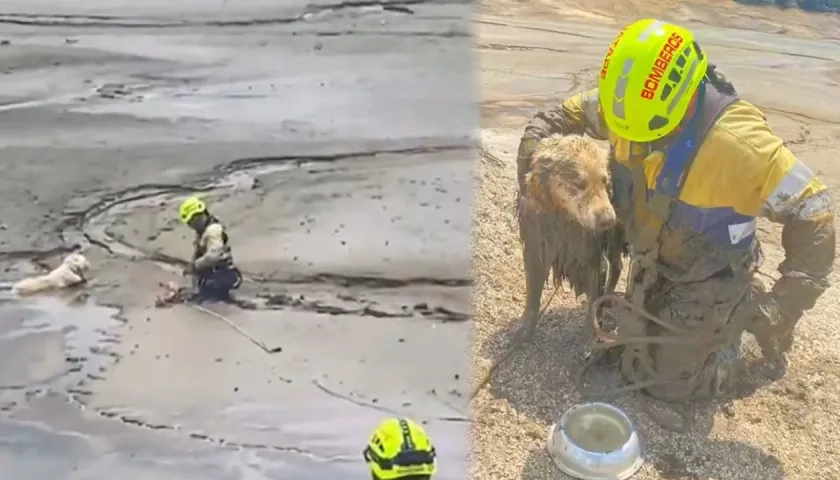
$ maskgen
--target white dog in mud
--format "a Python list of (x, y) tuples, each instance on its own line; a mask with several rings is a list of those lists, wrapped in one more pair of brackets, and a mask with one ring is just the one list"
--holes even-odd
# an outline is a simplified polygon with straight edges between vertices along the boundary
[(84, 274), (90, 269), (90, 265), (87, 259), (81, 253), (72, 253), (65, 257), (61, 265), (46, 274), (28, 278), (16, 282), (12, 287), (12, 292), (20, 296), (26, 296), (44, 292), (68, 288), (78, 285), (86, 281)]

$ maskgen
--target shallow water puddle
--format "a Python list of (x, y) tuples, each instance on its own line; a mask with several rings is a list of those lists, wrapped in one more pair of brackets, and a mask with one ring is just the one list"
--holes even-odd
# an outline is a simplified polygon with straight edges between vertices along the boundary
[(59, 298), (49, 297), (40, 297), (31, 299), (7, 300), (0, 303), (0, 348), (4, 353), (4, 361), (0, 363), (0, 390), (71, 388), (87, 377), (96, 377), (114, 357), (107, 345), (117, 343), (117, 337), (107, 330), (119, 323), (115, 319), (116, 309), (87, 304), (83, 305), (71, 305)]

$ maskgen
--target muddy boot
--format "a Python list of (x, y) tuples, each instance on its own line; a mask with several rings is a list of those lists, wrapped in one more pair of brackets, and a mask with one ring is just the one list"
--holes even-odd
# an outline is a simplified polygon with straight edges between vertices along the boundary
[(253, 301), (241, 298), (238, 298), (231, 295), (228, 302), (229, 303), (238, 307), (245, 310), (256, 310), (258, 307), (257, 303)]
[(259, 305), (255, 302), (249, 300), (245, 300), (241, 299), (237, 301), (237, 305), (241, 308), (247, 310), (257, 310)]
[(184, 303), (190, 305), (200, 305), (205, 302), (207, 298), (198, 292), (194, 292), (187, 294), (184, 298)]
[(746, 373), (746, 365), (740, 357), (740, 345), (728, 347), (712, 355), (708, 361), (701, 378), (700, 386), (694, 394), (694, 398), (705, 399), (714, 398), (723, 395), (730, 395), (738, 391), (743, 384)]
[(694, 400), (706, 400), (714, 398), (721, 394), (730, 384), (739, 381), (733, 378), (737, 372), (733, 367), (739, 359), (738, 346), (729, 346), (708, 356), (703, 345), (660, 345), (650, 349), (654, 369), (658, 377), (666, 382), (662, 385), (652, 387), (645, 390), (648, 395), (657, 399), (672, 402), (680, 402)]

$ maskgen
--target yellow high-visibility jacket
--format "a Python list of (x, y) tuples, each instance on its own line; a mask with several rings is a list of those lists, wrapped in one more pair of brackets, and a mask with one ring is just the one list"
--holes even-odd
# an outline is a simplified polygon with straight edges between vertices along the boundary
[[(660, 233), (658, 267), (662, 275), (676, 282), (701, 281), (727, 268), (750, 267), (761, 261), (760, 247), (755, 238), (758, 217), (784, 224), (782, 239), (786, 257), (779, 269), (783, 276), (772, 289), (784, 303), (781, 310), (797, 318), (806, 310), (812, 308), (816, 300), (827, 288), (835, 253), (834, 202), (824, 184), (784, 144), (771, 130), (765, 118), (758, 108), (743, 100), (737, 100), (724, 108), (702, 140), (693, 162), (687, 171), (677, 201)], [(568, 98), (560, 104), (538, 113), (526, 127), (519, 149), (520, 186), (537, 140), (553, 134), (586, 134), (596, 139), (609, 141), (615, 189), (629, 188), (629, 168), (633, 162), (642, 161), (647, 190), (653, 191), (666, 155), (654, 145), (633, 143), (620, 138), (608, 130), (600, 110), (597, 88)], [(634, 196), (616, 191), (616, 212), (632, 239), (635, 226), (634, 206), (625, 203)]]

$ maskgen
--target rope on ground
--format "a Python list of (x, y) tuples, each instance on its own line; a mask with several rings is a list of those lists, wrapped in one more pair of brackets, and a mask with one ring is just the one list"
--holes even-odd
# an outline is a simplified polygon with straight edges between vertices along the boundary
[(223, 315), (198, 305), (192, 304), (188, 304), (189, 307), (206, 314), (214, 317), (222, 321), (235, 330), (239, 334), (268, 354), (273, 354), (282, 351), (281, 347), (271, 348), (267, 347), (264, 342), (261, 341), (252, 336), (246, 331)]
[[(312, 379), (314, 386), (329, 396), (349, 402), (361, 407), (369, 408), (387, 413), (398, 417), (403, 416), (403, 413), (393, 409), (361, 400), (335, 391), (327, 387), (316, 379)], [(426, 417), (427, 420), (431, 420), (453, 422), (469, 422), (468, 418), (461, 416), (442, 416), (438, 417)]]
[[(495, 360), (491, 365), (487, 372), (481, 377), (479, 381), (470, 393), (469, 399), (471, 402), (481, 390), (490, 380), (493, 374), (517, 352), (524, 344), (525, 337), (518, 335), (508, 347), (507, 351)], [(558, 283), (555, 287), (551, 295), (545, 305), (540, 311), (537, 318), (537, 322), (540, 320), (558, 292), (560, 284)]]
[[(602, 397), (615, 396), (633, 392), (639, 392), (654, 386), (662, 386), (677, 382), (693, 385), (699, 380), (702, 368), (697, 370), (689, 379), (677, 379), (665, 378), (656, 372), (649, 357), (639, 359), (643, 369), (652, 379), (644, 381), (631, 381), (628, 385), (600, 391), (584, 388), (584, 378), (588, 370), (609, 350), (622, 346), (648, 344), (660, 344), (681, 345), (704, 344), (709, 352), (718, 344), (727, 340), (731, 332), (717, 332), (714, 327), (707, 332), (689, 331), (666, 322), (637, 305), (616, 294), (608, 294), (600, 297), (594, 301), (591, 310), (591, 319), (597, 340), (589, 346), (594, 352), (575, 377), (576, 386), (582, 397)], [(623, 337), (619, 334), (607, 333), (601, 329), (598, 313), (602, 305), (607, 302), (621, 304), (643, 318), (662, 327), (676, 335), (666, 336), (651, 336)], [(662, 427), (672, 431), (684, 433), (691, 429), (694, 418), (694, 408), (689, 404), (690, 398), (688, 394), (683, 398), (672, 401), (665, 401), (643, 394), (649, 404), (656, 404), (670, 408), (682, 418), (680, 423), (665, 418), (651, 409), (643, 402), (642, 409)], [(731, 306), (725, 318), (724, 325), (728, 324), (735, 309), (749, 291), (749, 285)], [(691, 333), (690, 337), (686, 338), (687, 333)]]

